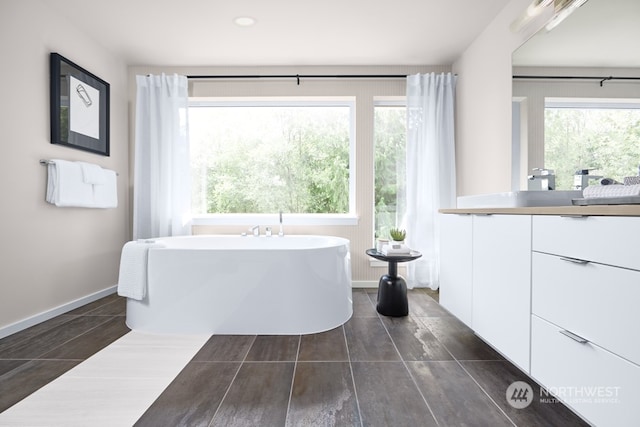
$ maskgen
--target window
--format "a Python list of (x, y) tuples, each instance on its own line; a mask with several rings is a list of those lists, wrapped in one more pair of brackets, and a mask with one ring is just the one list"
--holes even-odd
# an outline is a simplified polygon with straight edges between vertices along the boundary
[(195, 216), (211, 214), (270, 214), (280, 212), (299, 214), (348, 214), (353, 212), (352, 134), (353, 100), (323, 100), (303, 101), (287, 99), (264, 101), (192, 101), (189, 109), (192, 179), (192, 211)]
[(406, 172), (405, 168), (406, 162), (406, 110), (405, 101), (376, 101), (374, 108), (374, 128), (375, 150), (374, 156), (375, 168), (375, 184), (374, 188), (375, 196), (374, 224), (376, 236), (387, 237), (390, 229), (397, 226), (404, 213), (404, 193)]
[(555, 170), (556, 176), (556, 190), (570, 190), (573, 186), (573, 175), (577, 169), (593, 169), (593, 174), (615, 179), (622, 182), (624, 177), (637, 175), (640, 161), (640, 102), (626, 101), (573, 101), (557, 99), (547, 99), (545, 106), (545, 132), (544, 155), (545, 167)]

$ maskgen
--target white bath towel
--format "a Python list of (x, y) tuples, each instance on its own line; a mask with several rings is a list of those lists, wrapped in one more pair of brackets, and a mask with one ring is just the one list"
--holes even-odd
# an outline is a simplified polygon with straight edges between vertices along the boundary
[(147, 286), (148, 254), (149, 249), (165, 247), (163, 244), (152, 240), (140, 240), (125, 243), (122, 250), (120, 264), (118, 286), (117, 290), (118, 295), (138, 300), (142, 300), (146, 296)]
[(115, 208), (118, 206), (117, 195), (117, 174), (113, 171), (105, 168), (103, 171), (105, 179), (105, 183), (103, 185), (97, 184), (92, 184), (93, 192), (93, 207), (100, 208)]
[(117, 207), (117, 177), (115, 172), (107, 169), (102, 170), (105, 180), (104, 184), (89, 184), (84, 182), (84, 178), (81, 163), (56, 159), (49, 162), (48, 167), (48, 177), (47, 184), (46, 201), (59, 207), (113, 208)]
[(635, 185), (640, 184), (640, 176), (633, 176), (629, 177), (624, 177), (623, 183), (625, 184), (623, 185)]
[(610, 185), (602, 186), (598, 185), (586, 187), (583, 191), (583, 198), (594, 198), (615, 197), (636, 196), (640, 196), (640, 184), (635, 185)]
[(106, 183), (106, 177), (105, 172), (102, 167), (95, 164), (84, 162), (78, 162), (81, 168), (83, 176), (83, 182), (87, 184), (96, 184), (101, 185)]
[(84, 183), (80, 166), (75, 162), (55, 159), (57, 160), (51, 160), (48, 166), (47, 201), (60, 207), (74, 206), (89, 207), (93, 201), (93, 189), (91, 185)]

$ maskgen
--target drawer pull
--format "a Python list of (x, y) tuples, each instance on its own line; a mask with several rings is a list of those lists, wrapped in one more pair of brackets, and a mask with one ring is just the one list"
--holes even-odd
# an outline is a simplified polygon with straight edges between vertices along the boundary
[(561, 260), (573, 263), (578, 264), (584, 265), (589, 263), (589, 261), (575, 258), (567, 257), (560, 257)]
[(589, 341), (573, 333), (566, 330), (560, 330), (559, 332), (564, 335), (579, 343), (584, 344), (588, 343)]

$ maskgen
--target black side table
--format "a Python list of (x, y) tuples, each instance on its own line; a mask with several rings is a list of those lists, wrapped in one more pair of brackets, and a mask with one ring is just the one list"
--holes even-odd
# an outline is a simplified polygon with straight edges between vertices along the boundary
[(366, 254), (376, 259), (383, 261), (388, 262), (388, 274), (382, 276), (379, 281), (377, 304), (376, 308), (379, 313), (386, 316), (397, 317), (408, 316), (408, 305), (406, 281), (402, 277), (397, 274), (397, 264), (400, 262), (408, 262), (419, 258), (423, 255), (420, 252), (414, 251), (407, 255), (391, 256), (384, 255), (375, 249), (367, 249)]

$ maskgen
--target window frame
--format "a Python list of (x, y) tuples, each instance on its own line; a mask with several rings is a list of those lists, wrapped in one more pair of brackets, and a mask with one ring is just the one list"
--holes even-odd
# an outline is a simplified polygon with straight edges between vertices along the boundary
[[(375, 204), (375, 180), (376, 176), (375, 161), (375, 111), (377, 107), (402, 107), (407, 108), (407, 100), (406, 96), (387, 96), (383, 97), (374, 97), (373, 102), (373, 109), (372, 111), (374, 119), (373, 126), (373, 146), (372, 159), (374, 163), (372, 170), (373, 174), (372, 177), (374, 182), (373, 186), (374, 196), (374, 207), (372, 211), (372, 223), (374, 239), (374, 247), (377, 242), (375, 236), (376, 213)], [(369, 266), (373, 268), (387, 268), (387, 263), (370, 257), (369, 262)]]
[[(304, 97), (189, 97), (189, 108), (210, 107), (231, 107), (235, 106), (250, 107), (311, 107), (315, 106), (338, 107), (349, 107), (349, 212), (343, 214), (323, 213), (288, 213), (283, 211), (283, 222), (288, 225), (357, 225), (359, 218), (356, 212), (356, 98), (352, 96)], [(277, 224), (279, 220), (279, 212), (269, 213), (212, 213), (204, 214), (191, 212), (192, 225), (236, 225)]]
[[(373, 102), (373, 111), (372, 111), (374, 119), (373, 128), (373, 156), (372, 158), (374, 163), (372, 171), (373, 171), (374, 188), (373, 189), (375, 194), (375, 181), (376, 177), (375, 160), (375, 149), (376, 151), (375, 142), (375, 112), (377, 107), (402, 107), (407, 108), (407, 103), (406, 96), (394, 96), (392, 97), (374, 97)], [(372, 224), (374, 228), (373, 232), (376, 232), (375, 228), (376, 220), (375, 216), (376, 214), (375, 205), (372, 214)]]

